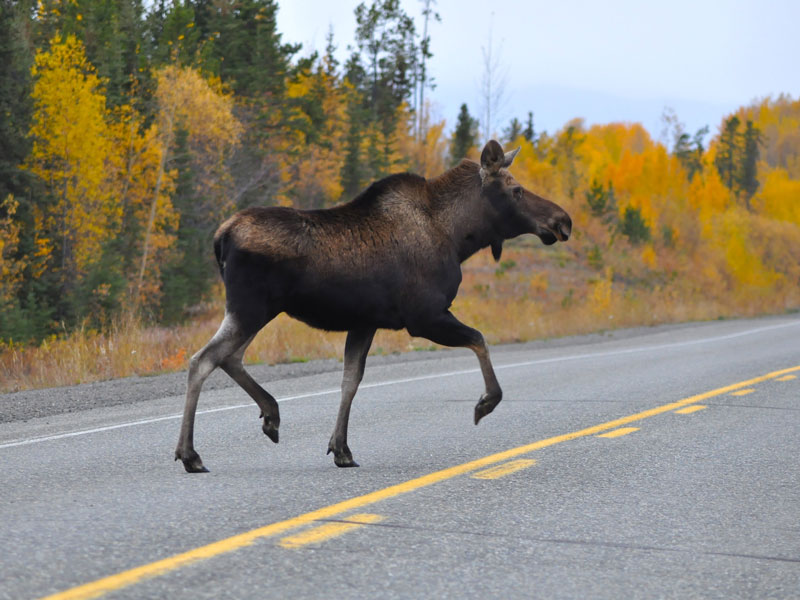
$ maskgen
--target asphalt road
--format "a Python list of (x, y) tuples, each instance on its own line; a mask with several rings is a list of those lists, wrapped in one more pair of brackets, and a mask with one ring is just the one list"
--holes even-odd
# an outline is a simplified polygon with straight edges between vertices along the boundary
[[(360, 469), (337, 469), (325, 452), (338, 407), (339, 373), (327, 362), (281, 377), (258, 378), (282, 403), (281, 443), (275, 446), (261, 433), (258, 410), (240, 389), (219, 384), (202, 395), (194, 442), (211, 474), (189, 475), (172, 458), (183, 400), (180, 395), (142, 394), (125, 402), (85, 399), (60, 412), (59, 396), (81, 397), (80, 388), (39, 393), (55, 408), (26, 413), (20, 395), (0, 396), (0, 568), (0, 598), (153, 598), (726, 598), (800, 598), (800, 318), (791, 316), (664, 327), (495, 349), (492, 353), (505, 400), (475, 428), (471, 416), (482, 387), (475, 357), (463, 351), (371, 359), (351, 417), (349, 442)], [(126, 396), (130, 381), (82, 389)], [(164, 383), (153, 378), (153, 391)]]

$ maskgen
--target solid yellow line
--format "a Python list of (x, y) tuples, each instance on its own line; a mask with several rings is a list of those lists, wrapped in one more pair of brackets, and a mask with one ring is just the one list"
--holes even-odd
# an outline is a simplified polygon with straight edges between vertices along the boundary
[(701, 405), (690, 406), (685, 408), (674, 411), (677, 414), (689, 414), (706, 409), (708, 407)]
[(732, 396), (742, 396), (747, 395), (755, 391), (755, 389), (750, 388), (752, 389), (745, 389), (741, 390), (731, 393)]
[(319, 543), (326, 540), (343, 534), (354, 529), (360, 528), (367, 524), (376, 523), (384, 518), (379, 515), (363, 513), (347, 517), (343, 522), (327, 523), (315, 528), (307, 530), (291, 536), (288, 536), (280, 540), (279, 545), (285, 548), (295, 548), (314, 543)]
[(319, 520), (329, 519), (340, 514), (407, 493), (491, 465), (550, 446), (587, 436), (591, 436), (633, 422), (654, 416), (770, 379), (800, 370), (800, 365), (723, 387), (578, 431), (541, 440), (445, 469), (334, 504), (282, 521), (274, 523), (113, 575), (48, 596), (44, 600), (83, 600), (97, 597), (106, 593), (126, 587), (143, 580), (161, 575), (197, 561), (207, 559), (245, 547), (260, 539), (277, 535)]
[(796, 377), (795, 375), (785, 375), (785, 376), (777, 378), (777, 381), (789, 381), (797, 378)]
[(623, 436), (634, 432), (640, 429), (636, 427), (628, 427), (614, 430), (610, 432), (598, 435), (597, 437), (610, 438), (614, 438)]
[(532, 466), (537, 462), (532, 459), (519, 459), (517, 460), (508, 462), (485, 470), (479, 471), (471, 475), (471, 478), (489, 480), (499, 478)]

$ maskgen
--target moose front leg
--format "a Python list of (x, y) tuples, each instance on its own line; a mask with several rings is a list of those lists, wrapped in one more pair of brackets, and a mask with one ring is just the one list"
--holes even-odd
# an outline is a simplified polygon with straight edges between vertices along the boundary
[(476, 426), (482, 418), (493, 411), (502, 398), (502, 391), (497, 380), (489, 355), (489, 351), (482, 334), (477, 330), (462, 323), (449, 312), (445, 312), (432, 319), (417, 321), (408, 330), (411, 335), (426, 338), (438, 344), (453, 347), (468, 347), (477, 355), (485, 385), (485, 392), (480, 398), (475, 408), (474, 415), (474, 422)]
[(342, 397), (335, 428), (330, 440), (327, 454), (334, 453), (334, 461), (337, 467), (358, 467), (347, 444), (347, 433), (351, 404), (363, 376), (366, 358), (376, 329), (349, 331), (345, 342), (344, 369), (342, 387)]

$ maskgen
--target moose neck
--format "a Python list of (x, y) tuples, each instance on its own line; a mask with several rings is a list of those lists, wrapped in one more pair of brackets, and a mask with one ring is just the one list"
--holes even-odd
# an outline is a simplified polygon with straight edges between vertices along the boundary
[(434, 217), (450, 238), (457, 252), (459, 260), (462, 262), (478, 251), (491, 245), (497, 259), (503, 238), (493, 225), (492, 218), (485, 204), (481, 199), (481, 180), (479, 172), (480, 168), (477, 163), (464, 159), (460, 164), (428, 182)]

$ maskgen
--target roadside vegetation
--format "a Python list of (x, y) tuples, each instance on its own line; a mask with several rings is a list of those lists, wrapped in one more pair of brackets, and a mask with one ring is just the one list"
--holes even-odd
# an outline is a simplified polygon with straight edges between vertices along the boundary
[[(425, 63), (430, 57), (426, 22), (437, 18), (429, 1), (414, 19), (393, 0), (377, 0), (356, 9), (357, 46), (345, 64), (336, 62), (333, 32), (324, 55), (304, 54), (301, 47), (285, 43), (276, 29), (274, 0), (243, 0), (159, 2), (84, 0), (22, 0), (0, 4), (0, 55), (5, 66), (0, 81), (0, 392), (183, 369), (189, 356), (207, 341), (221, 320), (222, 292), (209, 241), (218, 223), (233, 212), (251, 205), (280, 204), (319, 209), (349, 199), (378, 177), (405, 169), (432, 177), (464, 157), (477, 158), (480, 124), (464, 104), (447, 136), (447, 122), (431, 120), (427, 96), (435, 95)], [(638, 325), (785, 312), (800, 309), (800, 102), (784, 95), (762, 99), (725, 117), (714, 131), (687, 132), (674, 114), (666, 113), (663, 139), (655, 141), (639, 123), (621, 123), (587, 126), (578, 118), (552, 133), (536, 131), (532, 112), (496, 135), (508, 147), (523, 146), (512, 170), (520, 183), (567, 208), (574, 221), (574, 237), (566, 244), (545, 248), (533, 237), (507, 244), (499, 263), (486, 251), (469, 260), (454, 313), (485, 332), (491, 343), (528, 340)], [(344, 335), (320, 333), (281, 316), (259, 335), (246, 360), (274, 362), (341, 356)], [(432, 347), (401, 332), (380, 332), (372, 352), (384, 353)]]

